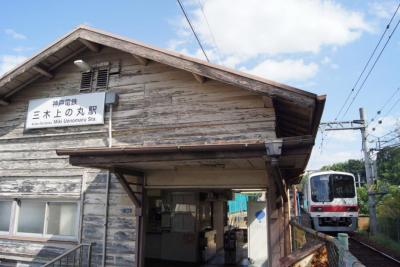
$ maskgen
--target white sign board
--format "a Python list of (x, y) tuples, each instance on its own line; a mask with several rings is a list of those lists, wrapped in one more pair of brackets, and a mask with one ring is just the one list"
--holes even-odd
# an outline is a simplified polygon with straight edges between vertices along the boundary
[(94, 93), (50, 98), (31, 100), (29, 103), (26, 125), (26, 129), (31, 129), (57, 127), (75, 126), (86, 125), (104, 124), (105, 92), (100, 92), (98, 93)]
[(251, 266), (258, 267), (264, 267), (268, 266), (268, 255), (271, 254), (268, 250), (267, 219), (267, 214), (266, 207), (267, 203), (264, 201), (249, 201), (247, 213), (248, 217), (248, 258), (254, 262)]

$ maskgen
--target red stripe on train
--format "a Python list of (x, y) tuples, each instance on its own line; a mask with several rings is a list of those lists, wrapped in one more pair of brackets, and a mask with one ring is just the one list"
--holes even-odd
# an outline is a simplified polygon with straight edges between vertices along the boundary
[(358, 206), (356, 205), (347, 206), (341, 205), (332, 205), (314, 206), (314, 205), (310, 207), (311, 212), (354, 212), (358, 211)]

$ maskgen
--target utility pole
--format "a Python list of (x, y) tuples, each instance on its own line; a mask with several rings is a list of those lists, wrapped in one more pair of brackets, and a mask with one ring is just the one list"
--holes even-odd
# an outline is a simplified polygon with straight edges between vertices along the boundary
[(375, 203), (375, 193), (373, 188), (374, 182), (375, 173), (373, 171), (373, 164), (368, 147), (367, 137), (368, 135), (367, 130), (367, 126), (364, 114), (363, 108), (359, 108), (360, 120), (347, 121), (339, 122), (338, 121), (322, 123), (319, 125), (326, 127), (325, 131), (342, 130), (361, 130), (362, 142), (362, 147), (364, 158), (365, 167), (367, 183), (368, 187), (368, 201), (370, 220), (370, 233), (374, 236), (377, 232), (377, 223)]
[(370, 220), (370, 233), (374, 236), (377, 232), (377, 222), (375, 204), (375, 194), (373, 188), (374, 184), (374, 180), (373, 163), (371, 160), (370, 153), (368, 149), (367, 134), (367, 127), (363, 108), (360, 108), (359, 111), (360, 116), (360, 120), (362, 124), (361, 130), (362, 140), (362, 148), (364, 156), (364, 160), (368, 190), (368, 201)]

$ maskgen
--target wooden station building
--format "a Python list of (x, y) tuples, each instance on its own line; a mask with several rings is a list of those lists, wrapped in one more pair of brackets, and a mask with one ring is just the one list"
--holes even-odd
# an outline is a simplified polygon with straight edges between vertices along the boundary
[(85, 26), (80, 26), (0, 78), (0, 266), (40, 266), (80, 244), (93, 243), (90, 266), (152, 266), (146, 259), (197, 263), (223, 249), (226, 224), (226, 200), (230, 199), (233, 190), (260, 190), (265, 192), (266, 228), (266, 243), (258, 248), (265, 257), (265, 262), (258, 266), (278, 266), (280, 258), (290, 253), (289, 217), (287, 188), (291, 185), (297, 183), (308, 162), (324, 106), (325, 98), (299, 89), (151, 46)]

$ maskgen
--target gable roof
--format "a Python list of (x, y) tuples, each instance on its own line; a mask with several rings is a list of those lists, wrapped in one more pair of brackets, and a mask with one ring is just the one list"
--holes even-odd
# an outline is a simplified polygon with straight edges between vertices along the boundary
[[(103, 45), (132, 54), (140, 62), (144, 64), (149, 60), (154, 61), (193, 73), (195, 77), (201, 80), (205, 78), (236, 86), (267, 97), (272, 99), (277, 121), (277, 137), (310, 136), (315, 138), (325, 102), (325, 96), (320, 96), (286, 85), (211, 63), (174, 52), (158, 48), (83, 25), (81, 25), (20, 65), (0, 77), (0, 106), (8, 104), (14, 94), (39, 78), (45, 76), (52, 77), (52, 71), (64, 63), (86, 50), (98, 51)], [(311, 152), (312, 145), (308, 151)]]

